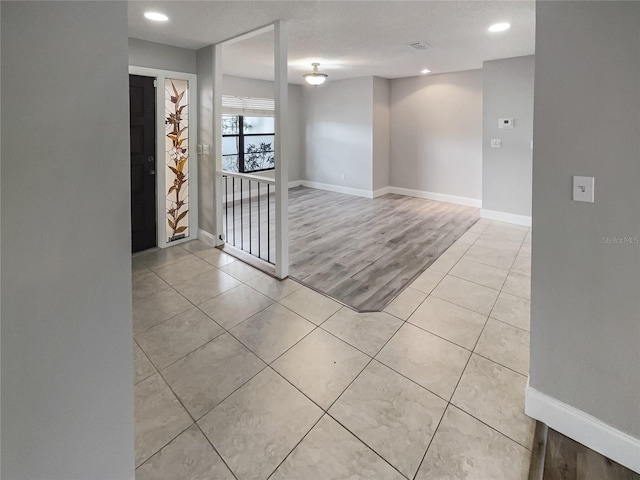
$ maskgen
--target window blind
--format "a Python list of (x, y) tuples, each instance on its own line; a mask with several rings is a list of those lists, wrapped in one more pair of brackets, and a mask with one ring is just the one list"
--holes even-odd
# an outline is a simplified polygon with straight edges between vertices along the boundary
[(273, 116), (275, 109), (275, 103), (274, 99), (249, 97), (242, 97), (223, 95), (222, 98), (222, 102), (223, 114), (250, 116)]

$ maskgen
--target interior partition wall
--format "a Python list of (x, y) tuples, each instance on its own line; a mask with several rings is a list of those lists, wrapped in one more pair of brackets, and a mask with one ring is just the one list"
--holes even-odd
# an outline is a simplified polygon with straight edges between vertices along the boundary
[[(280, 21), (220, 42), (214, 46), (213, 73), (213, 134), (216, 171), (213, 202), (216, 210), (216, 244), (246, 259), (266, 272), (282, 279), (288, 277), (288, 148), (285, 137), (288, 105), (287, 58), (287, 44), (286, 25)], [(245, 173), (224, 171), (222, 142), (223, 134), (222, 121), (223, 47), (269, 32), (274, 35), (274, 117), (275, 121), (274, 148), (274, 178)], [(244, 248), (244, 237), (248, 235), (249, 248)], [(257, 244), (255, 248), (252, 239), (257, 235)]]

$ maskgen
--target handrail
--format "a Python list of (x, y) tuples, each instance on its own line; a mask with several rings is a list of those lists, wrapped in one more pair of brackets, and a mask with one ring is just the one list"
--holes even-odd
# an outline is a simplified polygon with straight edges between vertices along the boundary
[(216, 174), (222, 177), (227, 176), (232, 177), (264, 183), (266, 184), (275, 185), (276, 183), (275, 179), (258, 175), (252, 174), (241, 173), (224, 171), (217, 171)]

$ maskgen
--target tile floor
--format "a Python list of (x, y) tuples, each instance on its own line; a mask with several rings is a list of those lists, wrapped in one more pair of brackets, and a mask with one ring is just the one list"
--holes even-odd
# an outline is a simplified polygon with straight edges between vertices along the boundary
[(524, 392), (529, 364), (530, 232), (525, 228), (481, 219), (382, 312), (360, 314), (291, 280), (278, 281), (198, 241), (133, 257), (136, 478), (177, 480), (270, 479), (286, 480), (375, 479), (519, 480), (527, 477), (534, 424), (524, 413)]

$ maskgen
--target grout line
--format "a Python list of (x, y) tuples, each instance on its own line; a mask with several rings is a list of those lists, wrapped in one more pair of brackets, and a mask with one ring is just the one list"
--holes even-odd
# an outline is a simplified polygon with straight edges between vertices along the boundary
[[(145, 351), (144, 351), (135, 338), (132, 339), (134, 343), (140, 350), (147, 359), (154, 369), (155, 371), (151, 374), (135, 383), (134, 382), (134, 387), (138, 384), (154, 375), (155, 373), (159, 373), (159, 372), (155, 365), (151, 360)], [(134, 366), (134, 377), (135, 375), (135, 364)]]
[[(159, 375), (163, 382), (172, 393), (181, 406), (184, 410), (187, 415), (191, 418), (192, 422), (191, 424), (168, 442), (163, 445), (151, 455), (142, 463), (144, 463), (165, 447), (174, 440), (185, 431), (192, 426), (196, 422), (194, 418), (186, 407), (183, 402), (173, 389), (169, 383), (162, 374), (160, 370), (159, 370), (140, 346), (138, 345), (141, 350), (154, 367), (156, 369), (156, 373)], [(135, 411), (134, 413), (134, 424), (135, 422)], [(146, 378), (150, 378), (151, 376)]]
[[(436, 435), (442, 419), (446, 413), (446, 411), (452, 403), (451, 402), (464, 375), (467, 369), (473, 355), (473, 350), (468, 358), (464, 368), (463, 368), (454, 388), (451, 397), (447, 401), (447, 405), (442, 417), (435, 430), (432, 438), (427, 448), (419, 465), (419, 467), (414, 478), (415, 479), (422, 466), (422, 464)], [(482, 330), (474, 346), (474, 351), (485, 327), (488, 320), (488, 316), (485, 321), (485, 325)]]
[(421, 469), (427, 454), (434, 440), (442, 422), (450, 405), (448, 401), (435, 429), (434, 430), (432, 435), (429, 441), (426, 449), (418, 465), (416, 472), (413, 476), (413, 480), (415, 480), (417, 476)]
[(504, 368), (525, 378), (526, 379), (528, 378), (528, 374), (522, 374), (524, 373), (518, 371), (513, 368), (503, 364), (486, 356), (474, 351), (473, 353), (479, 357), (496, 364)]
[(341, 426), (358, 440), (366, 447), (373, 452), (373, 453), (401, 475), (404, 478), (410, 478), (403, 473), (395, 466), (389, 461), (385, 458), (366, 442), (356, 434), (350, 430), (350, 429), (331, 414), (327, 410), (326, 415), (328, 416)]
[(238, 478), (236, 474), (221, 454), (214, 445), (213, 443), (205, 433), (202, 429), (198, 422), (195, 422), (195, 424), (203, 436), (227, 468), (228, 470), (236, 480), (238, 480)]
[[(212, 411), (223, 403), (229, 398), (251, 381), (269, 366), (265, 363), (264, 366), (249, 378), (237, 387), (231, 392), (221, 400), (208, 410), (197, 418), (193, 417), (196, 424), (203, 419), (207, 415), (212, 412)], [(259, 357), (257, 358), (264, 363)]]
[[(414, 480), (422, 467), (422, 465), (432, 443), (437, 433), (443, 418), (447, 410), (452, 403), (451, 402), (464, 375), (466, 371), (470, 361), (473, 355), (473, 352), (471, 352), (463, 369), (453, 390), (451, 397), (447, 401), (447, 405), (438, 425), (435, 430), (431, 440), (426, 450), (420, 463), (417, 471), (414, 476)], [(482, 331), (480, 335), (482, 335)], [(486, 320), (485, 325), (486, 327)], [(477, 340), (476, 343), (477, 346)]]
[[(408, 380), (417, 386), (447, 403), (449, 403), (448, 399), (436, 393), (399, 371), (376, 358), (372, 359), (378, 363), (391, 370), (397, 374)], [(460, 376), (463, 374), (461, 372)]]
[[(451, 270), (447, 275), (473, 283), (484, 287), (499, 291), (501, 291), (502, 286), (498, 288), (497, 287), (486, 285), (488, 284), (481, 283), (475, 280), (464, 277), (459, 274), (454, 273), (453, 274)], [(477, 262), (473, 260), (465, 259), (464, 257), (460, 259), (460, 261), (464, 260), (468, 262), (473, 262), (479, 265), (491, 268), (499, 269), (507, 273), (502, 281), (502, 285), (503, 285), (510, 272), (509, 270), (500, 269), (499, 267), (495, 267)]]
[[(226, 332), (230, 335), (244, 347), (267, 365), (269, 366), (273, 363), (292, 348), (305, 338), (318, 328), (316, 325), (301, 317), (304, 321), (312, 325), (314, 327), (290, 347), (288, 347), (285, 351), (278, 355), (272, 360), (268, 361), (259, 354), (253, 350), (250, 346), (245, 344), (241, 339), (237, 337), (231, 332)], [(254, 317), (250, 317), (250, 318), (241, 323), (244, 323)], [(261, 314), (265, 310), (264, 310), (255, 315)], [(240, 323), (233, 328), (235, 329)]]
[[(185, 354), (177, 358), (170, 363), (163, 367), (159, 369), (156, 365), (147, 354), (139, 343), (138, 344), (140, 348), (145, 354), (149, 359), (158, 372), (161, 370), (165, 370), (181, 360), (219, 338), (228, 332), (211, 318), (207, 316), (207, 320), (208, 320), (214, 323), (222, 329), (222, 331), (214, 337), (208, 340), (204, 343), (196, 347)], [(199, 311), (202, 313), (206, 316), (203, 311)]]
[(489, 424), (485, 421), (460, 407), (454, 403), (450, 403), (451, 406), (461, 411), (489, 428), (514, 443), (530, 452), (531, 452), (531, 448), (524, 445), (518, 441), (512, 438), (503, 432), (499, 430), (495, 427)]
[[(372, 363), (375, 358), (384, 348), (398, 332), (404, 324), (404, 321), (395, 331), (376, 353), (376, 355), (372, 356), (365, 354), (371, 359), (367, 363), (354, 378), (331, 404), (327, 409), (327, 411), (338, 401), (351, 386), (367, 367)], [(351, 345), (346, 342), (348, 345)], [(326, 332), (331, 333), (332, 332)]]
[[(329, 406), (326, 410), (326, 415), (328, 415), (342, 426), (380, 458), (401, 474), (405, 478), (407, 477), (403, 474), (385, 458), (377, 452), (361, 439), (347, 428), (330, 414), (329, 411), (342, 397), (345, 393), (368, 367), (375, 360), (375, 356), (372, 357), (366, 354), (370, 358), (367, 363), (353, 379), (342, 391), (334, 401)], [(405, 322), (403, 322), (382, 346), (378, 351), (376, 355), (386, 346), (402, 327)], [(345, 341), (336, 337), (340, 340)]]
[(319, 404), (297, 386), (288, 379), (281, 373), (272, 366), (270, 364), (268, 367), (272, 370), (285, 381), (291, 385), (294, 388), (301, 394), (316, 406), (323, 412), (323, 416), (325, 412), (326, 414), (326, 409)]
[[(332, 317), (346, 306), (341, 305), (340, 306), (337, 310), (332, 313), (325, 319), (318, 323), (293, 310), (293, 309), (279, 302), (289, 296), (287, 296), (276, 302), (284, 308), (288, 310), (316, 326), (319, 326), (324, 323), (330, 318)], [(326, 297), (329, 298), (331, 297)]]
[(159, 448), (159, 449), (155, 451), (141, 463), (135, 467), (134, 471), (141, 467), (148, 462), (152, 458), (159, 453), (159, 452), (170, 444), (181, 435), (189, 429), (196, 423), (194, 422), (193, 422), (183, 430), (173, 437)]
[(303, 436), (293, 447), (289, 452), (283, 459), (268, 476), (267, 480), (273, 476), (274, 474), (287, 459), (296, 449), (304, 440), (309, 434), (317, 425), (327, 413), (324, 410), (322, 414), (318, 419), (311, 427)]
[[(467, 351), (472, 353), (474, 351), (468, 347), (459, 344), (439, 334), (433, 332), (421, 326), (415, 324), (408, 320), (405, 322), (427, 333), (447, 342), (455, 346), (463, 349)], [(432, 297), (440, 300), (442, 299), (436, 297)], [(460, 307), (463, 308), (465, 307)], [(473, 312), (476, 313), (478, 312)]]
[(459, 410), (469, 416), (473, 418), (484, 425), (500, 435), (528, 451), (531, 452), (531, 447), (527, 447), (516, 440), (512, 438), (488, 423), (465, 410), (459, 406), (451, 402), (450, 406)]
[(526, 332), (530, 334), (530, 330), (514, 325), (508, 322), (489, 315), (489, 319), (490, 318), (503, 324)]

